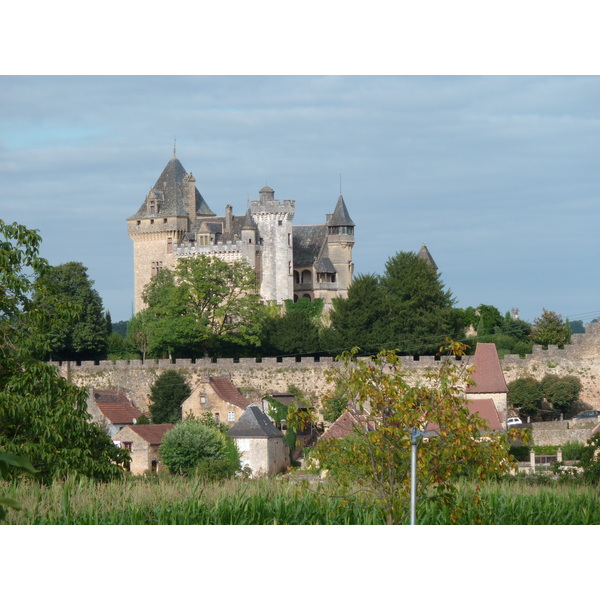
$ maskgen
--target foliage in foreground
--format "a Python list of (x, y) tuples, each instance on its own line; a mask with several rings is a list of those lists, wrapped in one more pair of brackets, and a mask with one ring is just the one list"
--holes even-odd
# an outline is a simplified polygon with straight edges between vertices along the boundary
[[(394, 352), (383, 351), (371, 359), (354, 361), (355, 351), (341, 356), (347, 365), (343, 371), (332, 371), (331, 378), (343, 378), (348, 394), (349, 409), (363, 420), (361, 426), (356, 426), (354, 432), (343, 439), (327, 439), (319, 441), (312, 454), (344, 490), (357, 486), (364, 499), (381, 508), (385, 514), (388, 523), (404, 522), (410, 503), (411, 430), (433, 434), (419, 447), (417, 467), (419, 495), (428, 503), (451, 507), (455, 519), (461, 507), (456, 501), (456, 483), (459, 476), (473, 476), (480, 480), (497, 477), (508, 471), (511, 463), (506, 436), (492, 435), (483, 436), (480, 432), (486, 430), (486, 422), (478, 416), (470, 413), (462, 394), (470, 371), (448, 357), (441, 361), (437, 373), (425, 375), (427, 383), (410, 386), (404, 378), (400, 357)], [(450, 350), (457, 355), (464, 353), (464, 344), (450, 343)]]
[[(87, 479), (70, 479), (43, 487), (32, 480), (3, 486), (0, 493), (16, 498), (23, 510), (8, 512), (7, 524), (161, 525), (381, 525), (386, 523), (385, 515), (378, 509), (355, 496), (341, 497), (326, 483), (308, 487), (286, 479), (251, 480), (235, 479), (220, 483), (206, 483), (199, 477), (160, 477), (156, 478), (132, 478), (121, 482), (97, 483)], [(479, 492), (480, 502), (475, 501), (476, 485), (464, 481), (457, 487), (457, 499), (465, 508), (458, 516), (455, 524), (516, 525), (583, 525), (600, 524), (600, 490), (597, 486), (563, 485), (548, 480), (532, 486), (524, 479), (517, 478), (505, 481), (483, 483)], [(417, 507), (417, 523), (427, 525), (449, 525), (453, 523), (451, 507), (419, 503)]]
[[(15, 223), (9, 226), (0, 219), (0, 448), (3, 453), (13, 454), (30, 460), (37, 473), (27, 475), (48, 482), (55, 478), (75, 474), (106, 480), (122, 476), (122, 467), (129, 459), (127, 453), (117, 448), (97, 425), (89, 422), (86, 403), (87, 390), (79, 388), (59, 376), (55, 368), (36, 359), (50, 349), (48, 337), (34, 332), (43, 330), (43, 324), (49, 327), (57, 318), (70, 319), (74, 315), (69, 307), (59, 306), (51, 308), (32, 300), (34, 289), (31, 273), (39, 280), (51, 269), (46, 261), (39, 257), (40, 237), (38, 233)], [(27, 331), (19, 325), (25, 322), (30, 326)], [(8, 473), (16, 478), (20, 474)]]

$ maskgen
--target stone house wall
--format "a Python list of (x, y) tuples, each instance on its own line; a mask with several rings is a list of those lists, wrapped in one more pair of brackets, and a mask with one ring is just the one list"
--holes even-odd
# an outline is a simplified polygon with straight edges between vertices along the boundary
[[(197, 417), (201, 416), (204, 413), (210, 413), (221, 423), (232, 425), (237, 422), (244, 412), (244, 409), (223, 400), (214, 390), (208, 382), (201, 382), (194, 389), (189, 397), (182, 403), (182, 419), (190, 413)], [(233, 420), (229, 420), (228, 416), (231, 411), (234, 415)]]

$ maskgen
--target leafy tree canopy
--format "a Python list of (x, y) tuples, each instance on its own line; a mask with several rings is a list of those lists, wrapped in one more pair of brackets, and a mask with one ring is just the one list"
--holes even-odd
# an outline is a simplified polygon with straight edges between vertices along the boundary
[(548, 345), (557, 345), (562, 347), (570, 342), (570, 328), (568, 324), (564, 322), (561, 316), (555, 312), (543, 309), (542, 315), (534, 320), (534, 326), (531, 334), (531, 338), (535, 344), (541, 345), (548, 348)]
[(261, 305), (255, 274), (245, 262), (239, 261), (229, 263), (213, 257), (200, 255), (178, 261), (174, 269), (162, 269), (151, 281), (145, 289), (143, 298), (148, 306), (145, 325), (148, 337), (148, 350), (155, 354), (171, 354), (175, 352), (206, 354), (217, 346), (220, 341), (255, 345), (259, 344)]
[[(69, 262), (61, 265), (45, 269), (36, 280), (33, 300), (39, 308), (52, 318), (48, 322), (31, 333), (36, 336), (45, 337), (49, 350), (48, 355), (39, 357), (63, 360), (86, 360), (100, 358), (105, 354), (110, 327), (110, 317), (104, 313), (102, 301), (97, 291), (92, 288), (93, 282), (88, 278), (86, 266), (79, 262)], [(65, 306), (70, 310), (67, 314), (64, 310)]]
[[(468, 379), (468, 375), (455, 360), (443, 360), (437, 373), (431, 374), (426, 383), (412, 386), (404, 378), (399, 357), (392, 351), (383, 351), (370, 360), (353, 361), (354, 352), (343, 354), (347, 369), (332, 372), (332, 376), (342, 378), (349, 395), (349, 408), (360, 418), (364, 415), (361, 425), (345, 438), (320, 440), (313, 451), (323, 468), (329, 469), (330, 477), (344, 489), (356, 491), (383, 511), (389, 523), (401, 523), (407, 520), (410, 496), (411, 430), (423, 432), (428, 425), (434, 434), (419, 446), (417, 470), (419, 502), (449, 504), (455, 517), (459, 510), (456, 493), (457, 477), (468, 473), (482, 479), (499, 475), (509, 467), (508, 446), (505, 436), (481, 435), (480, 430), (486, 431), (485, 421), (470, 413), (461, 392)], [(452, 343), (451, 347), (455, 353), (464, 354), (464, 345)]]
[(554, 409), (563, 414), (568, 413), (573, 406), (577, 403), (581, 389), (581, 383), (578, 377), (574, 376), (566, 376), (562, 377), (552, 374), (548, 374), (542, 379), (541, 384), (542, 391), (547, 401), (551, 403)]
[(508, 384), (508, 402), (510, 406), (519, 409), (519, 412), (527, 416), (532, 416), (536, 414), (541, 407), (543, 396), (543, 391), (540, 383), (535, 379), (531, 377), (524, 377), (514, 380)]
[[(46, 261), (39, 257), (40, 235), (16, 223), (9, 225), (0, 220), (0, 328), (0, 448), (4, 452), (27, 458), (36, 471), (34, 476), (43, 481), (47, 481), (70, 474), (80, 474), (102, 480), (122, 476), (122, 468), (129, 460), (127, 453), (117, 448), (98, 426), (90, 422), (86, 404), (87, 390), (79, 388), (59, 376), (55, 368), (36, 359), (32, 353), (39, 354), (48, 349), (48, 337), (43, 334), (40, 324), (45, 323), (52, 329), (54, 316), (61, 320), (69, 317), (69, 307), (54, 307), (48, 304), (33, 301), (34, 287), (29, 276), (32, 270), (37, 282), (51, 270)], [(31, 327), (26, 331), (20, 326), (25, 322)]]
[(216, 477), (229, 477), (234, 475), (240, 468), (239, 454), (232, 440), (217, 428), (195, 419), (187, 419), (177, 424), (171, 431), (166, 433), (159, 449), (159, 458), (172, 473), (188, 475), (196, 471), (211, 478)]
[(151, 387), (151, 398), (152, 402), (150, 409), (153, 423), (157, 424), (166, 423), (176, 423), (182, 419), (181, 408), (183, 403), (189, 396), (191, 392), (191, 388), (187, 383), (184, 376), (177, 372), (169, 370), (161, 374), (156, 380)]

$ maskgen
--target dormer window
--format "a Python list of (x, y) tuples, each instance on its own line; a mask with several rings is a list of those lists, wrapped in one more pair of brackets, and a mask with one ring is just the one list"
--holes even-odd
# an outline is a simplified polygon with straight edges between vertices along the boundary
[(155, 216), (156, 214), (156, 201), (154, 200), (150, 200), (149, 203), (149, 213), (151, 216)]

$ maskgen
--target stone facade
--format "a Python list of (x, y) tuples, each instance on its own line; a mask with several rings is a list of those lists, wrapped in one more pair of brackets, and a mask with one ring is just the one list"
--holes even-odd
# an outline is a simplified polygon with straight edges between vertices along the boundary
[(216, 421), (230, 426), (237, 422), (251, 402), (242, 396), (233, 384), (228, 376), (204, 376), (200, 381), (191, 394), (182, 404), (182, 419), (189, 415), (199, 418), (202, 414), (210, 413)]
[(129, 450), (131, 459), (130, 466), (130, 472), (135, 475), (142, 475), (147, 471), (151, 471), (160, 472), (164, 467), (158, 459), (158, 450), (165, 433), (173, 428), (175, 425), (167, 424), (159, 425), (138, 425), (126, 426), (112, 436), (113, 441), (121, 447)]
[(216, 216), (197, 189), (193, 175), (186, 172), (177, 157), (173, 156), (135, 214), (128, 219), (128, 232), (134, 247), (134, 298), (135, 313), (143, 308), (142, 294), (153, 275), (163, 268), (172, 268), (177, 260), (200, 254), (216, 257), (226, 261), (244, 260), (256, 273), (263, 299), (281, 304), (285, 301), (303, 297), (324, 299), (326, 310), (331, 309), (331, 300), (338, 296), (345, 297), (353, 275), (352, 249), (354, 244), (354, 224), (350, 218), (341, 193), (333, 213), (327, 215), (326, 224), (311, 226), (292, 226), (296, 203), (292, 200), (277, 200), (273, 189), (265, 185), (259, 192), (259, 199), (251, 201), (245, 215), (234, 215), (232, 206), (227, 204), (224, 216)]

